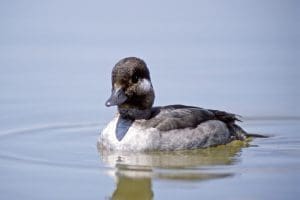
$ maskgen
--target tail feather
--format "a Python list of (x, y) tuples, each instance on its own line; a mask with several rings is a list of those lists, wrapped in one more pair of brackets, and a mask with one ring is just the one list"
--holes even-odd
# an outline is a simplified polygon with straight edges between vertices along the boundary
[(246, 137), (250, 137), (259, 138), (269, 138), (269, 136), (259, 134), (253, 133), (247, 133)]
[(236, 124), (232, 123), (234, 124), (229, 124), (228, 126), (231, 133), (235, 140), (236, 139), (243, 140), (250, 137), (259, 138), (267, 138), (269, 137), (264, 135), (253, 133), (247, 133), (246, 131)]
[(244, 140), (249, 137), (262, 138), (266, 138), (269, 137), (264, 135), (252, 133), (247, 133), (246, 131), (236, 124), (234, 123), (237, 121), (242, 122), (241, 117), (241, 116), (223, 111), (215, 110), (208, 110), (214, 113), (216, 119), (217, 119), (226, 123), (228, 127), (233, 138), (233, 139)]

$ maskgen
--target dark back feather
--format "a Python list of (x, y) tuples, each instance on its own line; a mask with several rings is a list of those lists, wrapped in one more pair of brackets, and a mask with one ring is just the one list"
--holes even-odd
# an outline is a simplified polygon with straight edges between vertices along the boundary
[(229, 125), (229, 124), (233, 124), (236, 120), (239, 120), (235, 114), (229, 113), (222, 111), (205, 109), (198, 107), (189, 106), (181, 105), (169, 105), (171, 106), (159, 107), (154, 107), (152, 110), (152, 114), (149, 120), (147, 120), (147, 126), (150, 127), (156, 128), (162, 131), (166, 131), (174, 129), (191, 128), (195, 128), (201, 123), (210, 120), (219, 120), (224, 122)]

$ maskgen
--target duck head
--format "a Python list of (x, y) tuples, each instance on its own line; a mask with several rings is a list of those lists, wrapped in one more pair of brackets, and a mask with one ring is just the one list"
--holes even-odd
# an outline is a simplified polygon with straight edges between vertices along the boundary
[(114, 67), (112, 71), (112, 93), (110, 97), (106, 102), (105, 105), (109, 107), (112, 106), (118, 106), (118, 110), (121, 116), (121, 117), (131, 119), (148, 119), (151, 114), (151, 109), (154, 102), (155, 95), (151, 81), (150, 74), (146, 64), (143, 60), (135, 57), (128, 57), (120, 60)]

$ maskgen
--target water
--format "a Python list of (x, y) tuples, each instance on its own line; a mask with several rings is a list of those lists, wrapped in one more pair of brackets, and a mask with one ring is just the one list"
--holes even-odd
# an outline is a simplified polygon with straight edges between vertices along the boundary
[[(295, 1), (251, 1), (245, 2), (189, 1), (182, 3), (152, 1), (148, 3), (133, 1), (125, 3), (91, 1), (84, 3), (69, 1), (38, 2), (33, 0), (24, 2), (9, 1), (0, 3), (0, 160), (0, 199), (182, 199), (200, 199), (296, 199), (299, 195), (300, 173), (300, 131), (299, 88), (299, 3)], [(113, 66), (120, 58), (131, 55), (142, 57), (148, 64), (156, 94), (156, 105), (180, 103), (230, 111), (244, 116), (243, 128), (250, 132), (270, 135), (267, 139), (260, 138), (246, 143), (236, 143), (211, 149), (170, 153), (110, 154), (98, 151), (96, 144), (100, 131), (114, 115), (115, 109), (103, 106), (110, 93), (110, 73)]]

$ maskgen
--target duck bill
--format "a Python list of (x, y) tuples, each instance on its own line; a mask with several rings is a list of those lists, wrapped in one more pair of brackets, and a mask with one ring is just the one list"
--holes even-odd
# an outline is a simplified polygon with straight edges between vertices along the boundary
[(127, 99), (127, 97), (123, 89), (122, 88), (118, 88), (113, 90), (111, 95), (109, 99), (106, 101), (105, 105), (108, 107), (112, 106), (116, 106), (120, 105), (126, 101)]

